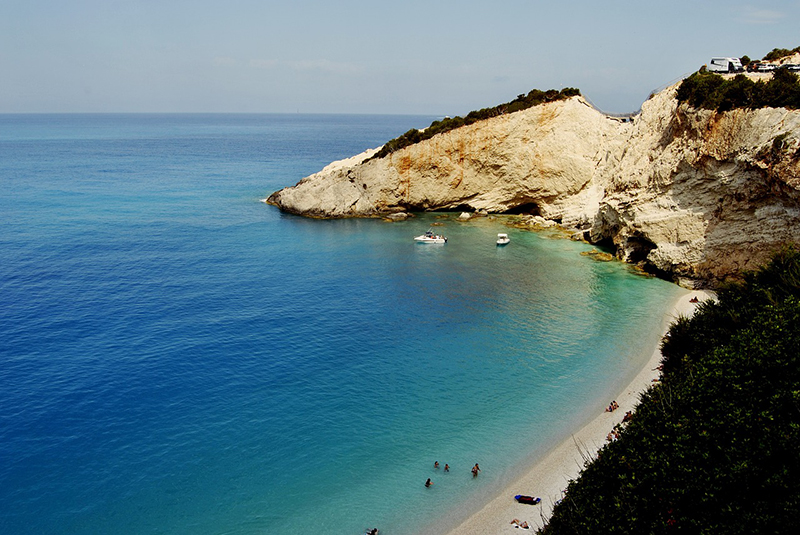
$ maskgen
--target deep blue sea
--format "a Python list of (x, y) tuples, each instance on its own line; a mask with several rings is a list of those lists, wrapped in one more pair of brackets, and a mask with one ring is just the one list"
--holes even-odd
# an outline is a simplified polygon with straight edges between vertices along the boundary
[[(399, 224), (363, 219), (324, 221), (286, 215), (259, 200), (330, 163), (379, 145), (413, 127), (426, 127), (435, 117), (304, 115), (0, 115), (0, 532), (7, 534), (358, 534), (375, 525), (386, 535), (441, 532), (510, 480), (517, 471), (603, 407), (644, 363), (662, 328), (662, 314), (681, 291), (665, 281), (638, 276), (618, 262), (600, 263), (580, 254), (589, 247), (552, 234), (507, 229), (502, 218), (461, 223), (429, 213)], [(412, 239), (437, 221), (450, 241), (445, 245), (418, 245)], [(508, 232), (513, 242), (503, 249), (494, 246), (497, 232)], [(433, 469), (436, 460), (452, 467), (449, 475)], [(473, 480), (469, 468), (478, 461), (483, 473)]]

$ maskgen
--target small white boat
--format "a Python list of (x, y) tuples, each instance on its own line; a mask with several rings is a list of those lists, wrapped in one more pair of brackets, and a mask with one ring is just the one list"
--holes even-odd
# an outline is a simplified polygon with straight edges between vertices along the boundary
[(507, 234), (503, 233), (499, 233), (498, 235), (497, 242), (497, 246), (502, 246), (507, 245), (510, 241), (510, 239)]
[(443, 244), (447, 242), (447, 238), (441, 235), (435, 234), (430, 229), (424, 234), (416, 237), (413, 239), (419, 243)]

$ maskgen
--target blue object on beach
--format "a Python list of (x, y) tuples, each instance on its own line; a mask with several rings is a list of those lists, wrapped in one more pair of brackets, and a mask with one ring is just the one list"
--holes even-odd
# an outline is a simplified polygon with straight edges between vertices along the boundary
[(515, 498), (519, 503), (534, 505), (540, 503), (541, 499), (537, 497), (528, 496), (524, 495), (516, 495)]

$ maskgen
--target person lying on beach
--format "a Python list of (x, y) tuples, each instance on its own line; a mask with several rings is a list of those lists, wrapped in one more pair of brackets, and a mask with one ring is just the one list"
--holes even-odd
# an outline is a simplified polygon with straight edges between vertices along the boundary
[(515, 518), (509, 523), (511, 524), (518, 528), (527, 529), (529, 529), (529, 524), (525, 521), (521, 521)]

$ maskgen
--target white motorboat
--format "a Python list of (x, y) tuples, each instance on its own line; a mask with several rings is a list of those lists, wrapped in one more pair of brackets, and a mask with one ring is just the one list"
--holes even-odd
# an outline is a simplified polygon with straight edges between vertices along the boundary
[(436, 234), (430, 229), (424, 234), (416, 237), (413, 239), (419, 243), (443, 244), (447, 242), (447, 238), (441, 235)]
[(502, 246), (507, 245), (510, 241), (510, 239), (507, 234), (503, 233), (499, 233), (498, 235), (497, 242), (497, 246)]

